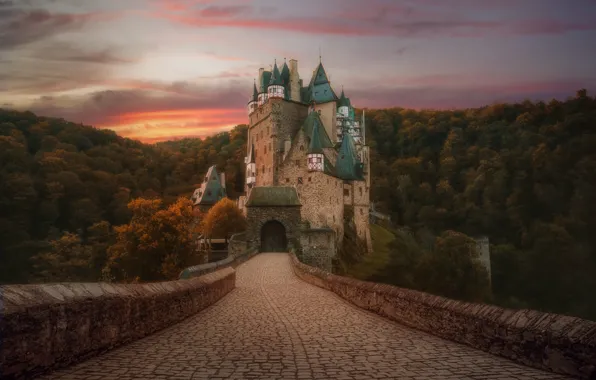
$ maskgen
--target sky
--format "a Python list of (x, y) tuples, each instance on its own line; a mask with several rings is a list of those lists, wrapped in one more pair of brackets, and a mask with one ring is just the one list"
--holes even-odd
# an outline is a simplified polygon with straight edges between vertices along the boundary
[(356, 107), (460, 108), (481, 106), (505, 101), (565, 99), (583, 87), (593, 94), (596, 90), (596, 0), (176, 0), (0, 0), (0, 108), (25, 110), (113, 130), (123, 136), (151, 142), (189, 137), (204, 137), (249, 122), (245, 108), (260, 67), (269, 69), (276, 59), (281, 66), (285, 59), (297, 59), (300, 75), (307, 83), (320, 58), (337, 93), (343, 88)]

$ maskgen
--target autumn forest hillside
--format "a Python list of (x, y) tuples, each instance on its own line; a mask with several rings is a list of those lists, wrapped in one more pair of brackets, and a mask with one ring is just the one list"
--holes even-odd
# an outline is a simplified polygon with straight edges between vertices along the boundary
[[(412, 276), (430, 276), (417, 270), (416, 255), (425, 250), (446, 230), (454, 230), (472, 237), (487, 236), (491, 242), (492, 302), (511, 307), (527, 307), (596, 319), (596, 302), (592, 301), (596, 288), (596, 159), (596, 100), (580, 90), (575, 96), (563, 101), (498, 104), (476, 109), (435, 111), (394, 108), (367, 111), (367, 143), (371, 145), (372, 197), (378, 209), (391, 215), (395, 228), (408, 233), (408, 241), (397, 239), (388, 247), (398, 259), (390, 263), (388, 282), (401, 286), (418, 287)], [(43, 281), (48, 268), (40, 267), (35, 258), (52, 248), (52, 242), (69, 232), (93, 251), (87, 281), (98, 281), (106, 260), (105, 251), (114, 227), (130, 222), (131, 210), (126, 206), (135, 198), (161, 198), (165, 204), (174, 204), (179, 196), (189, 197), (209, 166), (215, 163), (226, 175), (228, 195), (235, 199), (242, 191), (247, 126), (239, 125), (229, 132), (202, 139), (186, 139), (149, 145), (120, 137), (113, 132), (35, 115), (29, 112), (0, 110), (0, 283)]]

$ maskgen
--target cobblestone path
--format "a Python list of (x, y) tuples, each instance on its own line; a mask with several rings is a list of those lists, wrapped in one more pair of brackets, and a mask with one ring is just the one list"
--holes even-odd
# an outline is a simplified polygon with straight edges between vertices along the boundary
[(350, 305), (334, 294), (301, 281), (293, 274), (288, 254), (280, 253), (259, 254), (237, 268), (237, 288), (213, 306), (181, 323), (153, 335), (64, 370), (42, 378), (49, 379), (105, 380), (110, 379), (270, 379), (476, 379), (566, 379), (563, 377), (518, 365), (510, 361), (408, 328)]

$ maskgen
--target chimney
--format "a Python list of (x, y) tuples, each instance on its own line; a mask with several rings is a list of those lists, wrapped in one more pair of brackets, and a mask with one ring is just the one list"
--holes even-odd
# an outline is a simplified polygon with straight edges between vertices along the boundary
[(225, 184), (225, 173), (220, 173), (220, 181), (221, 185), (225, 190), (226, 185)]
[(298, 64), (296, 59), (290, 59), (290, 63), (289, 67), (290, 71), (290, 99), (299, 102), (300, 100), (300, 80), (298, 70)]

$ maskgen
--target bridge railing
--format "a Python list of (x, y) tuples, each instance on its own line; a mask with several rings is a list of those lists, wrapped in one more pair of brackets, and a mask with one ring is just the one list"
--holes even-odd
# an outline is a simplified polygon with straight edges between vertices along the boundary
[(245, 239), (245, 233), (239, 233), (232, 236), (229, 241), (228, 253), (228, 257), (218, 261), (194, 266), (185, 269), (179, 274), (179, 279), (188, 279), (201, 276), (215, 271), (222, 268), (229, 267), (234, 267), (249, 259), (258, 253), (258, 250), (250, 248), (248, 243)]
[(498, 355), (529, 366), (590, 380), (596, 379), (596, 322), (568, 316), (551, 314), (532, 310), (513, 310), (485, 304), (475, 304), (446, 298), (418, 291), (382, 284), (362, 281), (332, 274), (321, 269), (309, 266), (299, 261), (296, 255), (292, 255), (292, 265), (297, 276), (309, 283), (334, 292), (355, 305), (416, 329)]

